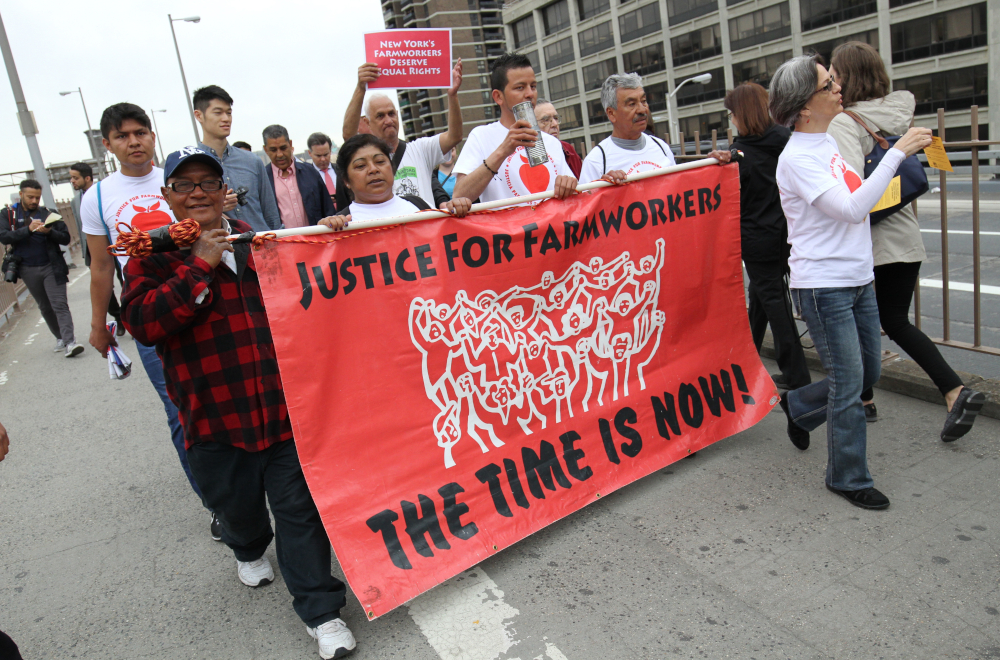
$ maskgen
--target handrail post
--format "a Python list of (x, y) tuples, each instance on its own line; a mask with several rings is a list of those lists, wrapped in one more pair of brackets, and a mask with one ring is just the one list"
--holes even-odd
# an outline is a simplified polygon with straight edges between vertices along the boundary
[[(979, 188), (979, 149), (976, 145), (971, 147), (972, 183), (973, 264), (974, 322), (974, 347), (981, 347), (981, 283), (980, 260), (980, 219)], [(978, 106), (974, 104), (971, 108), (971, 141), (978, 141)]]
[[(942, 321), (943, 325), (942, 336), (944, 341), (950, 341), (950, 294), (948, 248), (947, 184), (946, 171), (939, 170), (940, 201), (941, 207), (941, 236), (940, 240), (941, 248), (942, 270)], [(944, 144), (946, 138), (945, 127), (944, 108), (939, 108), (937, 112), (938, 116), (938, 135)]]
[(678, 135), (680, 150), (680, 155), (682, 156), (686, 155), (685, 152), (685, 137), (684, 133), (679, 131)]
[(711, 132), (711, 151), (717, 151), (717, 130), (713, 129)]
[(701, 146), (700, 131), (694, 131), (695, 151), (695, 155), (701, 155)]

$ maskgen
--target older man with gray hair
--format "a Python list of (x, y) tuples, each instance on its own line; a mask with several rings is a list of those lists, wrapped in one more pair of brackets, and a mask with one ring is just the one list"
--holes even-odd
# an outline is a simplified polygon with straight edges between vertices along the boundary
[(408, 140), (399, 140), (399, 119), (396, 107), (389, 97), (381, 93), (373, 94), (365, 101), (368, 83), (374, 82), (380, 75), (378, 64), (366, 63), (359, 67), (357, 85), (345, 114), (342, 136), (345, 141), (358, 134), (362, 108), (371, 133), (385, 142), (389, 147), (394, 175), (393, 191), (398, 196), (415, 195), (421, 197), (431, 208), (435, 208), (432, 172), (449, 159), (451, 150), (463, 140), (463, 121), (460, 104), (457, 95), (462, 82), (462, 62), (459, 58), (452, 71), (452, 86), (447, 90), (448, 104), (448, 130), (441, 134)]
[(607, 177), (616, 182), (621, 182), (629, 175), (639, 172), (671, 166), (676, 162), (668, 144), (654, 136), (644, 133), (649, 119), (649, 109), (641, 78), (637, 73), (610, 75), (602, 85), (601, 100), (613, 129), (612, 135), (597, 145), (585, 158), (580, 177), (581, 184)]
[(545, 132), (560, 140), (562, 150), (567, 162), (575, 177), (579, 178), (583, 161), (572, 144), (560, 139), (560, 118), (558, 112), (552, 103), (544, 99), (538, 99), (535, 104), (534, 112), (540, 129)]

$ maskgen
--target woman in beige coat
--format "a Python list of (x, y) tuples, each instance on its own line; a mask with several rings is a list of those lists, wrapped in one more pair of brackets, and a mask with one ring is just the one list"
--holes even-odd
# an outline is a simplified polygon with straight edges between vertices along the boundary
[[(968, 432), (985, 401), (985, 395), (964, 386), (960, 378), (944, 359), (933, 342), (909, 321), (909, 310), (921, 263), (926, 257), (918, 222), (911, 206), (906, 207), (871, 227), (874, 261), (875, 288), (881, 326), (888, 336), (924, 369), (944, 396), (949, 411), (940, 438), (946, 442), (954, 441)], [(849, 42), (838, 47), (832, 55), (830, 71), (842, 89), (844, 112), (837, 116), (829, 126), (828, 133), (836, 140), (841, 157), (858, 172), (864, 172), (865, 156), (874, 149), (875, 141), (864, 127), (846, 113), (851, 112), (864, 121), (871, 130), (885, 136), (905, 134), (912, 122), (915, 104), (914, 95), (908, 91), (890, 92), (890, 82), (881, 58), (875, 48), (860, 42)], [(868, 421), (877, 419), (872, 390), (867, 389), (862, 395)]]

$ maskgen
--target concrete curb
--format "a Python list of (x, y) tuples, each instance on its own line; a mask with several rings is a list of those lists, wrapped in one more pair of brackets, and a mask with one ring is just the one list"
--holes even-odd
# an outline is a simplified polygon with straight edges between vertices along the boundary
[[(876, 388), (901, 394), (931, 403), (944, 405), (944, 400), (940, 392), (927, 375), (915, 362), (902, 358), (894, 358), (883, 362), (881, 376)], [(996, 419), (1000, 419), (1000, 381), (981, 377), (970, 373), (958, 371), (959, 376), (966, 386), (984, 393), (988, 399), (980, 414)], [(824, 372), (816, 349), (806, 349), (805, 354), (808, 365), (813, 371)], [(773, 359), (775, 357), (772, 337), (768, 331), (762, 344), (761, 355)]]

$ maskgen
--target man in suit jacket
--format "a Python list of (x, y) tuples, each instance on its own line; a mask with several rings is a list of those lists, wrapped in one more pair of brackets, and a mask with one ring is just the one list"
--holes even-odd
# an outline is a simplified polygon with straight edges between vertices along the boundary
[(285, 228), (291, 228), (315, 225), (323, 218), (334, 215), (335, 211), (333, 203), (323, 180), (314, 167), (295, 160), (293, 146), (286, 129), (279, 125), (271, 125), (263, 130), (264, 149), (271, 162), (271, 167), (266, 168), (268, 178), (275, 193), (281, 220)]

